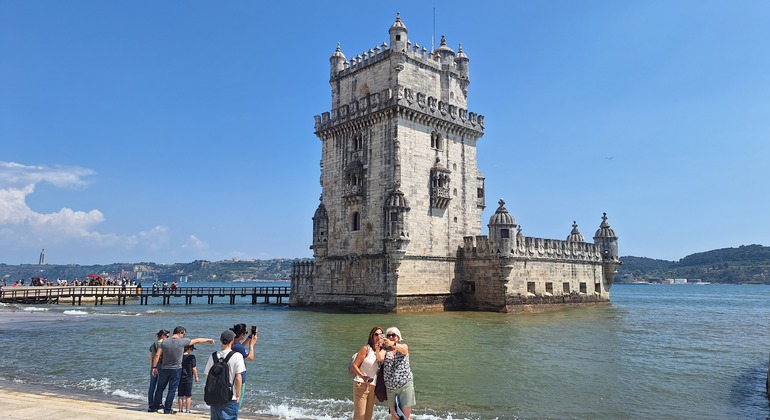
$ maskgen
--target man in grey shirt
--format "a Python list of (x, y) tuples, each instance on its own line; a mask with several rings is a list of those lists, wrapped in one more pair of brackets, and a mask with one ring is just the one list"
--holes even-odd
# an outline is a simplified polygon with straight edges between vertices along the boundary
[[(175, 414), (172, 408), (181, 377), (183, 355), (185, 346), (205, 343), (214, 344), (216, 340), (204, 338), (199, 338), (191, 339), (185, 338), (186, 330), (181, 326), (177, 326), (173, 331), (173, 335), (165, 340), (163, 342), (155, 357), (152, 374), (158, 377), (157, 387), (155, 392), (153, 404), (150, 408), (159, 411), (162, 409), (164, 414)], [(168, 391), (165, 404), (161, 406), (163, 399), (163, 392), (168, 385)], [(162, 359), (162, 365), (158, 368), (158, 361)]]

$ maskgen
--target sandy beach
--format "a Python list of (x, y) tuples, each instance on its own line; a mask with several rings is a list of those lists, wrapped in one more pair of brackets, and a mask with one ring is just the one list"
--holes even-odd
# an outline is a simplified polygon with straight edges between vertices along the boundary
[[(58, 420), (79, 419), (103, 419), (110, 418), (134, 420), (158, 418), (162, 414), (147, 412), (146, 402), (118, 398), (113, 396), (94, 394), (86, 394), (82, 391), (71, 391), (67, 389), (52, 389), (44, 386), (14, 383), (6, 381), (0, 381), (0, 400), (3, 407), (0, 417), (8, 419), (53, 418)], [(209, 419), (209, 410), (196, 410), (190, 414), (175, 414), (179, 417), (190, 419)], [(258, 420), (274, 419), (273, 417), (242, 415), (238, 418)]]

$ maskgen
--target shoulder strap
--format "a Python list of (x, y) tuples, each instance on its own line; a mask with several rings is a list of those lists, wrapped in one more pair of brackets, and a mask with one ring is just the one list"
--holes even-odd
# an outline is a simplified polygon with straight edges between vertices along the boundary
[(228, 363), (230, 358), (234, 355), (235, 351), (231, 350), (231, 351), (224, 359), (224, 363)]
[(217, 353), (215, 350), (212, 354), (212, 359), (214, 363), (217, 363), (218, 362)]

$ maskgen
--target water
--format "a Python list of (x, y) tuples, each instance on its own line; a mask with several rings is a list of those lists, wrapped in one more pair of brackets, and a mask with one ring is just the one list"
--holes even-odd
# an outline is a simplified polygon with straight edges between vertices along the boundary
[[(770, 345), (770, 286), (614, 285), (611, 306), (575, 308), (540, 314), (442, 313), (384, 315), (333, 314), (268, 305), (251, 305), (248, 296), (230, 307), (222, 297), (215, 305), (200, 304), (186, 306), (180, 298), (170, 306), (107, 303), (103, 306), (36, 305), (5, 305), (0, 308), (14, 323), (0, 323), (0, 379), (82, 390), (145, 401), (149, 348), (157, 329), (185, 325), (189, 337), (218, 337), (222, 330), (239, 322), (259, 325), (260, 335), (255, 362), (246, 363), (249, 374), (241, 414), (264, 414), (295, 419), (347, 419), (352, 411), (352, 386), (346, 372), (350, 355), (363, 344), (372, 325), (399, 326), (410, 349), (418, 403), (413, 412), (417, 419), (770, 419), (770, 409), (763, 393)], [(197, 357), (201, 366), (216, 346), (198, 345)], [(194, 389), (193, 402), (202, 411), (202, 383)], [(386, 411), (380, 404), (374, 418), (387, 419)]]

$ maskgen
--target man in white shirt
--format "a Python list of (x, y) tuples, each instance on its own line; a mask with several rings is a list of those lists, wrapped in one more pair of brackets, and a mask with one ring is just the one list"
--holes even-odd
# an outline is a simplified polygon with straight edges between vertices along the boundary
[[(229, 374), (228, 376), (233, 393), (232, 400), (224, 404), (210, 406), (210, 420), (238, 420), (238, 415), (239, 405), (241, 397), (242, 373), (246, 371), (243, 356), (235, 351), (228, 361)], [(232, 347), (235, 337), (234, 331), (226, 330), (221, 335), (220, 340), (222, 344), (221, 350), (217, 352), (217, 357), (222, 359), (226, 357), (229, 353), (233, 352)], [(204, 372), (204, 374), (208, 376), (210, 370), (214, 365), (214, 360), (212, 356), (209, 356)]]

